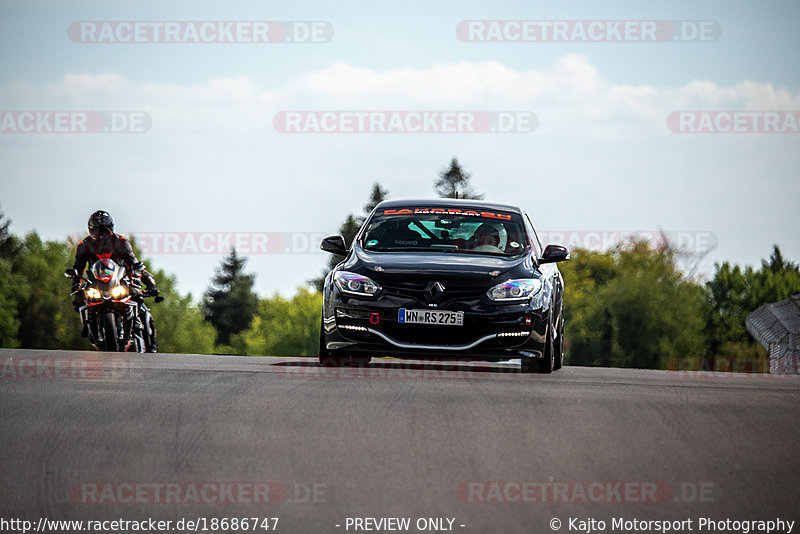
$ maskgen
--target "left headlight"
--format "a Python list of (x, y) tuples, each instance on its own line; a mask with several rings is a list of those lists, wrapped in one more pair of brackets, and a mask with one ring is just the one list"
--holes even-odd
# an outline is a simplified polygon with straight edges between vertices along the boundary
[(126, 295), (127, 291), (126, 288), (121, 285), (116, 285), (111, 291), (111, 295), (114, 299), (118, 299)]
[(490, 300), (498, 302), (509, 302), (526, 300), (530, 298), (540, 291), (542, 287), (542, 282), (538, 279), (518, 279), (506, 281), (495, 286), (486, 293)]
[(93, 287), (89, 287), (86, 291), (86, 295), (88, 299), (94, 300), (98, 300), (102, 298), (102, 295), (99, 290)]
[(355, 273), (345, 271), (341, 271), (334, 274), (334, 282), (340, 291), (347, 294), (361, 296), (372, 296), (376, 295), (381, 287), (369, 278)]

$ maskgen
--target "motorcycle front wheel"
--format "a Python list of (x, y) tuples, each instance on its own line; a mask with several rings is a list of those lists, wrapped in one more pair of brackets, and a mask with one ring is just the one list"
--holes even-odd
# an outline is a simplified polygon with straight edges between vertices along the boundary
[(115, 352), (119, 351), (119, 341), (118, 337), (116, 315), (112, 312), (107, 312), (102, 316), (101, 325), (103, 332), (102, 350), (109, 352)]

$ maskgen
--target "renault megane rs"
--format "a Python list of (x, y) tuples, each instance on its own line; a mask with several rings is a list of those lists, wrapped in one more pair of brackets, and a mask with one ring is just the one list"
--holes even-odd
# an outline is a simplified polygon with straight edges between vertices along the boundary
[(564, 352), (563, 279), (555, 263), (569, 259), (567, 248), (551, 244), (543, 249), (527, 213), (514, 206), (470, 200), (383, 201), (372, 211), (348, 249), (342, 236), (324, 238), (321, 249), (345, 257), (325, 278), (319, 356), (322, 365), (336, 365), (343, 362), (368, 364), (372, 356), (392, 356), (406, 359), (499, 361), (520, 358), (522, 371), (548, 373), (561, 367)]

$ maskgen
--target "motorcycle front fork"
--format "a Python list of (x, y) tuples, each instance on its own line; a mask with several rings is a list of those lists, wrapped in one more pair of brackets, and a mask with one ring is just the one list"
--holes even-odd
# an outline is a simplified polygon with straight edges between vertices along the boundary
[[(133, 327), (138, 311), (136, 303), (126, 303), (125, 314), (122, 318), (122, 325), (123, 343), (128, 343), (131, 339)], [(79, 308), (79, 312), (82, 323), (91, 329), (91, 323), (89, 307), (85, 305)]]

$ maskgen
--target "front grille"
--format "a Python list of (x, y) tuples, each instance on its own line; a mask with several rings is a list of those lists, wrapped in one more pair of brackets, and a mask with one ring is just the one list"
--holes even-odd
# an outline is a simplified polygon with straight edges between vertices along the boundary
[[(445, 286), (445, 289), (437, 304), (444, 305), (454, 301), (460, 301), (473, 300), (481, 298), (486, 294), (487, 288), (452, 288)], [(383, 292), (387, 295), (394, 295), (413, 299), (421, 303), (428, 304), (425, 295), (424, 285), (418, 284), (410, 285), (383, 285)]]

